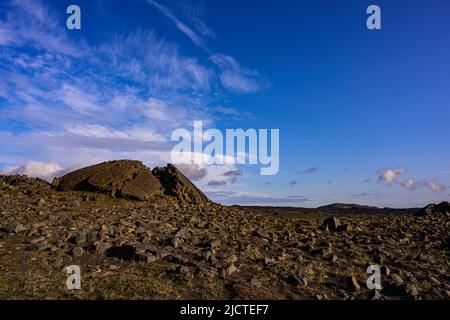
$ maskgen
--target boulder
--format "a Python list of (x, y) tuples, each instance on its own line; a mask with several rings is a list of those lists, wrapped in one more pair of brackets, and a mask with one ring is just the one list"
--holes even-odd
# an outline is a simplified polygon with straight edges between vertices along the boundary
[(155, 195), (163, 195), (163, 188), (157, 178), (151, 173), (150, 169), (143, 165), (140, 161), (126, 160), (119, 160), (106, 162), (80, 169), (69, 173), (60, 178), (54, 179), (52, 185), (59, 191), (89, 191), (109, 194), (114, 197), (119, 197), (140, 200), (146, 200)]
[(415, 215), (422, 216), (430, 215), (438, 213), (439, 214), (443, 214), (450, 213), (450, 202), (446, 201), (444, 201), (438, 204), (430, 204), (420, 210)]
[(154, 168), (152, 172), (155, 177), (160, 181), (165, 190), (165, 194), (171, 196), (175, 197), (182, 202), (186, 203), (195, 204), (205, 204), (211, 201), (186, 177), (172, 164), (169, 164), (165, 167), (160, 167)]
[(177, 200), (182, 203), (199, 205), (211, 202), (200, 190), (173, 165), (169, 164), (165, 167), (158, 167), (151, 170), (139, 161), (129, 160), (116, 160), (102, 163), (83, 168), (69, 173), (59, 178), (53, 179), (52, 186), (59, 191), (82, 191), (104, 193), (116, 198), (125, 198), (133, 200), (145, 200), (154, 199), (154, 195), (160, 198), (165, 198), (169, 201)]
[(336, 231), (341, 225), (339, 219), (333, 216), (324, 220), (323, 225), (324, 228), (329, 231)]

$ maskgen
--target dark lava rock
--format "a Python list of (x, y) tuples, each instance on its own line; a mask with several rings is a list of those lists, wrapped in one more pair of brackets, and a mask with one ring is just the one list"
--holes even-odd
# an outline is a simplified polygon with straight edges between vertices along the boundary
[(158, 167), (153, 169), (153, 175), (158, 178), (165, 190), (165, 194), (171, 196), (176, 197), (179, 201), (195, 204), (205, 204), (210, 202), (210, 201), (203, 192), (202, 192), (172, 164), (169, 164), (165, 167)]
[(117, 198), (125, 198), (133, 200), (146, 200), (153, 199), (154, 196), (168, 196), (167, 199), (171, 199), (175, 198), (183, 203), (194, 204), (205, 204), (211, 202), (200, 190), (173, 165), (169, 164), (165, 167), (157, 167), (152, 171), (139, 161), (129, 160), (117, 160), (102, 163), (77, 170), (60, 177), (53, 180), (52, 184), (55, 189), (59, 191), (83, 191), (105, 193)]
[(5, 226), (0, 228), (1, 231), (5, 231), (8, 233), (19, 233), (27, 230), (28, 229), (21, 224), (17, 224), (13, 223), (14, 224), (8, 224)]
[(106, 162), (80, 169), (67, 174), (60, 178), (54, 180), (52, 184), (58, 191), (88, 191), (111, 194), (114, 197), (118, 197), (142, 200), (146, 200), (155, 195), (162, 195), (163, 189), (159, 181), (153, 175), (150, 170), (139, 161), (127, 160), (120, 160)]
[(326, 230), (334, 231), (338, 229), (341, 225), (340, 221), (335, 217), (331, 217), (324, 220), (323, 225), (324, 226)]
[(431, 214), (442, 213), (440, 214), (450, 213), (450, 202), (444, 201), (438, 204), (430, 204), (425, 207), (417, 212), (416, 215), (420, 216), (433, 215)]

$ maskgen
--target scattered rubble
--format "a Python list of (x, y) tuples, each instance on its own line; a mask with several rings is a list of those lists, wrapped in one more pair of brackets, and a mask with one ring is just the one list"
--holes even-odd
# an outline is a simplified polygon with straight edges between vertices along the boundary
[[(223, 206), (213, 203), (173, 166), (150, 171), (138, 162), (110, 162), (101, 167), (89, 167), (65, 176), (53, 183), (54, 189), (45, 181), (18, 176), (0, 177), (0, 299), (43, 298), (63, 299), (73, 297), (65, 288), (66, 274), (60, 270), (69, 265), (79, 265), (82, 271), (82, 289), (73, 294), (78, 298), (93, 299), (117, 298), (128, 299), (347, 299), (450, 299), (449, 266), (449, 225), (448, 202), (425, 207), (419, 214), (399, 214), (349, 215), (338, 213), (333, 215), (309, 213), (285, 216), (264, 209)], [(381, 266), (382, 290), (368, 290), (365, 283), (367, 266), (375, 263)], [(171, 201), (158, 201), (167, 198)]]

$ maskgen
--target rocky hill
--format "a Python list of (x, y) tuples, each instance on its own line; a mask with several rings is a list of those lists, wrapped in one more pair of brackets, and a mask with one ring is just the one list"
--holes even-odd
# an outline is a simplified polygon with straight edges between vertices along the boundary
[(152, 171), (139, 161), (127, 160), (119, 160), (117, 161), (110, 161), (87, 167), (71, 172), (59, 178), (54, 179), (52, 186), (59, 191), (86, 191), (102, 193), (110, 195), (115, 198), (124, 198), (138, 200), (148, 200), (157, 198), (164, 195), (174, 198), (183, 203), (192, 204), (197, 204), (208, 203), (210, 200), (188, 179), (174, 166), (169, 163), (166, 167), (156, 168)]

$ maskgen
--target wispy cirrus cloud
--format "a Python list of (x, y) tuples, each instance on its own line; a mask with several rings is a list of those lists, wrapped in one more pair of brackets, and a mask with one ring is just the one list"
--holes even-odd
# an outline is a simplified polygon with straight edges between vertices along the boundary
[[(186, 24), (183, 22), (167, 7), (158, 3), (158, 2), (151, 0), (147, 0), (147, 2), (156, 8), (174, 23), (176, 27), (188, 37), (190, 38), (193, 43), (209, 52), (208, 48), (203, 41), (201, 37), (195, 32)], [(206, 26), (203, 25), (203, 30), (206, 30)]]
[(233, 57), (222, 54), (214, 54), (209, 58), (221, 69), (220, 79), (222, 86), (230, 91), (237, 93), (253, 93), (264, 89), (268, 87), (268, 82), (255, 70), (243, 68)]
[(56, 14), (50, 12), (44, 7), (40, 1), (18, 0), (13, 0), (8, 2), (9, 10), (5, 14), (5, 20), (0, 21), (0, 44), (6, 46), (28, 46), (39, 49), (45, 48), (49, 51), (75, 57), (79, 57), (87, 54), (83, 43), (74, 44), (67, 36), (67, 34), (58, 27), (60, 19)]
[[(171, 13), (170, 8), (152, 5), (163, 13), (186, 35), (197, 45), (205, 49), (206, 57), (201, 58), (181, 53), (178, 45), (160, 37), (152, 30), (135, 29), (125, 33), (100, 36), (93, 42), (88, 42), (79, 37), (69, 37), (64, 24), (64, 12), (56, 12), (41, 1), (11, 0), (0, 6), (0, 124), (0, 163), (11, 165), (6, 172), (25, 174), (49, 179), (74, 168), (114, 159), (134, 159), (142, 161), (151, 167), (171, 163), (171, 146), (170, 135), (173, 129), (192, 126), (193, 120), (202, 119), (205, 124), (211, 125), (225, 117), (240, 118), (246, 114), (235, 109), (222, 107), (224, 94), (220, 88), (222, 84), (221, 77), (224, 72), (234, 72), (250, 78), (256, 77), (257, 73), (243, 68), (230, 56), (231, 64), (220, 66), (209, 58), (211, 54), (207, 52), (206, 39), (214, 39), (215, 35), (195, 12), (190, 14), (186, 23)], [(233, 165), (195, 167), (186, 165), (180, 169), (206, 191), (237, 184), (244, 172)]]
[[(258, 71), (242, 67), (232, 56), (219, 53), (214, 53), (206, 44), (203, 38), (177, 16), (173, 12), (170, 8), (159, 3), (153, 0), (147, 0), (147, 2), (153, 6), (173, 22), (176, 27), (184, 34), (196, 45), (206, 51), (206, 53), (210, 55), (210, 60), (219, 68), (220, 72), (219, 78), (222, 86), (226, 89), (231, 92), (242, 94), (249, 93), (253, 93), (264, 89), (269, 86), (269, 82), (258, 73)], [(213, 34), (211, 30), (196, 16), (194, 16), (194, 23), (202, 32), (204, 34), (211, 37)]]
[[(10, 128), (12, 123), (21, 130), (1, 131), (0, 150), (0, 163), (24, 163), (32, 157), (43, 161), (54, 160), (68, 167), (79, 159), (82, 164), (90, 164), (92, 159), (106, 160), (112, 158), (119, 158), (131, 149), (137, 152), (127, 154), (141, 156), (152, 150), (163, 154), (158, 159), (170, 160), (166, 155), (170, 146), (167, 142), (173, 128), (185, 126), (197, 118), (212, 123), (212, 113), (207, 106), (214, 97), (210, 90), (214, 75), (213, 67), (200, 64), (197, 58), (180, 54), (177, 45), (156, 36), (153, 31), (138, 29), (125, 35), (117, 34), (98, 39), (95, 45), (89, 45), (83, 40), (73, 40), (67, 36), (67, 31), (60, 16), (39, 1), (14, 0), (6, 3), (0, 8), (0, 21), (2, 33), (0, 40), (0, 94), (1, 128)], [(84, 158), (75, 156), (81, 150), (98, 153), (98, 157)], [(36, 145), (41, 146), (37, 152)]]

